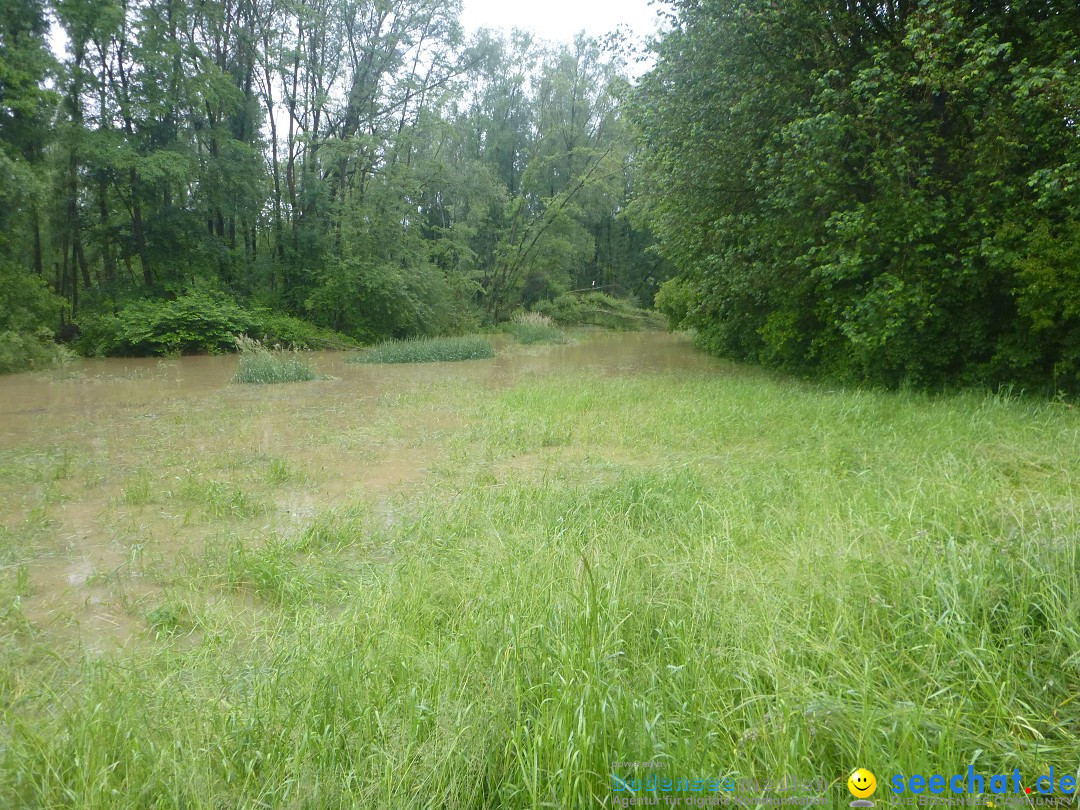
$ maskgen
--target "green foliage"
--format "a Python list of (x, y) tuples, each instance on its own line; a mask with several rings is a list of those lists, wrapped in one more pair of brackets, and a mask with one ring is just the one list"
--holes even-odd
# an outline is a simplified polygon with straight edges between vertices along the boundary
[[(566, 290), (598, 283), (650, 299), (666, 269), (646, 250), (652, 236), (623, 216), (633, 192), (633, 138), (616, 101), (627, 85), (619, 55), (596, 38), (551, 45), (525, 36), (462, 38), (457, 5), (401, 0), (388, 15), (336, 0), (311, 8), (287, 4), (266, 9), (211, 0), (192, 8), (92, 0), (0, 0), (0, 185), (0, 254), (48, 281), (85, 334), (79, 348), (98, 355), (225, 351), (232, 333), (309, 349), (348, 347), (341, 335), (363, 342), (466, 333)], [(224, 311), (225, 300), (193, 302), (190, 310), (166, 300), (190, 290), (210, 290), (284, 314)], [(50, 20), (63, 29), (69, 43), (58, 65), (47, 47)], [(304, 38), (313, 24), (323, 31), (316, 48)], [(358, 52), (374, 55), (367, 61), (341, 58)], [(287, 315), (332, 331), (317, 332)]]
[(43, 279), (21, 269), (14, 264), (0, 261), (0, 330), (9, 330), (25, 333), (33, 333), (56, 324), (64, 301), (52, 292)]
[(581, 326), (588, 325), (623, 331), (634, 331), (651, 328), (658, 328), (661, 324), (655, 313), (642, 309), (630, 300), (617, 298), (601, 292), (591, 292), (579, 295), (564, 294), (554, 299), (541, 301), (534, 305), (534, 311), (566, 326)]
[(341, 350), (356, 347), (356, 342), (350, 338), (337, 332), (317, 326), (309, 322), (287, 315), (266, 310), (252, 310), (251, 315), (252, 325), (247, 332), (249, 336), (267, 345), (278, 345), (297, 349), (316, 350)]
[(1027, 235), (1018, 263), (1017, 309), (1027, 328), (1016, 337), (1017, 343), (999, 352), (998, 362), (1011, 362), (1011, 366), (1023, 368), (1024, 359), (1039, 373), (1052, 378), (1055, 389), (1070, 387), (1080, 375), (1080, 222), (1066, 223), (1052, 231), (1047, 223), (1043, 222)]
[[(419, 335), (432, 335), (451, 330), (455, 324), (453, 308), (467, 306), (463, 298), (453, 294), (441, 272), (430, 265), (422, 262), (405, 269), (398, 261), (366, 263), (354, 256), (340, 262), (333, 271), (322, 274), (320, 286), (311, 293), (306, 306), (309, 317), (331, 328), (367, 341), (389, 336), (400, 338)], [(387, 235), (387, 245), (401, 239), (399, 235)]]
[(537, 313), (525, 313), (517, 316), (510, 322), (509, 329), (518, 343), (525, 345), (542, 343), (553, 344), (567, 343), (567, 338), (563, 331), (555, 326), (551, 318)]
[(229, 299), (204, 293), (191, 293), (172, 299), (135, 300), (124, 305), (117, 314), (89, 317), (80, 322), (83, 333), (78, 345), (86, 354), (97, 356), (151, 356), (172, 354), (221, 353), (234, 350), (236, 336), (247, 333), (256, 326), (251, 314)]
[(53, 341), (51, 328), (55, 325), (63, 303), (62, 299), (51, 292), (43, 280), (12, 265), (0, 262), (0, 373), (7, 373), (49, 365), (62, 357), (64, 352)]
[(308, 363), (300, 356), (298, 351), (271, 351), (258, 341), (243, 337), (238, 337), (236, 342), (240, 351), (240, 363), (232, 382), (250, 384), (263, 384), (310, 381), (318, 377)]
[(634, 97), (634, 117), (641, 121), (647, 152), (645, 217), (659, 237), (661, 252), (679, 269), (682, 291), (670, 286), (660, 301), (669, 315), (695, 330), (703, 345), (725, 356), (859, 382), (933, 387), (957, 383), (1003, 384), (1080, 391), (1076, 347), (1076, 227), (1080, 211), (1080, 140), (1076, 136), (1076, 106), (1080, 81), (1074, 34), (1080, 27), (1080, 7), (1069, 1), (1014, 6), (955, 2), (874, 4), (675, 1), (678, 24), (658, 43), (658, 63)]
[(354, 347), (356, 343), (347, 337), (293, 317), (263, 309), (247, 310), (226, 296), (200, 292), (192, 292), (173, 299), (152, 299), (131, 301), (123, 305), (116, 314), (83, 315), (79, 320), (82, 333), (78, 344), (81, 351), (92, 356), (147, 356), (198, 353), (220, 353), (236, 350), (236, 336), (246, 336), (272, 346), (282, 346), (300, 349), (341, 349)]
[(446, 362), (494, 358), (495, 352), (492, 343), (486, 338), (479, 336), (425, 338), (381, 343), (366, 350), (361, 354), (349, 358), (350, 362), (365, 363), (399, 363)]
[(63, 360), (70, 355), (54, 343), (48, 332), (28, 333), (5, 330), (0, 332), (0, 374), (42, 368)]
[(451, 111), (437, 141), (423, 151), (425, 175), (437, 179), (420, 187), (430, 259), (446, 270), (464, 274), (475, 286), (474, 299), (483, 306), (489, 322), (499, 323), (517, 307), (531, 308), (540, 300), (592, 284), (638, 292), (650, 300), (657, 280), (665, 277), (666, 268), (646, 251), (652, 237), (622, 215), (633, 192), (631, 163), (634, 142), (617, 100), (625, 85), (618, 62), (600, 42), (583, 37), (552, 47), (522, 35), (505, 40), (479, 39), (471, 54), (469, 105)]
[(667, 318), (670, 329), (676, 330), (682, 327), (687, 321), (696, 304), (694, 291), (682, 278), (672, 278), (661, 284), (655, 297), (654, 304), (655, 308)]

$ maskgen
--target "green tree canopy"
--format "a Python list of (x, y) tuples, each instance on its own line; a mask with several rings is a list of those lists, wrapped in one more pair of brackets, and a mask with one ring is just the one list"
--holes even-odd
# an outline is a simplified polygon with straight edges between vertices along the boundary
[[(142, 298), (176, 301), (201, 293), (299, 317), (364, 340), (459, 331), (594, 281), (652, 300), (658, 260), (644, 256), (649, 234), (625, 220), (634, 143), (619, 112), (616, 96), (627, 84), (616, 52), (583, 35), (570, 44), (545, 44), (519, 32), (505, 39), (484, 31), (467, 42), (458, 19), (460, 4), (429, 0), (146, 0), (137, 4), (106, 0), (2, 0), (0, 27), (0, 259), (13, 269), (7, 289), (28, 285), (27, 296), (51, 288), (64, 307), (45, 307), (39, 327), (75, 323), (94, 330), (122, 311), (128, 319), (169, 308), (133, 306)], [(55, 61), (46, 43), (49, 13), (67, 39), (62, 57)]]
[(1073, 2), (846, 2), (674, 0), (672, 30), (657, 43), (657, 63), (634, 98), (637, 115), (643, 123), (647, 187), (645, 210), (662, 248), (681, 274), (680, 308), (705, 345), (723, 355), (798, 370), (814, 369), (848, 380), (923, 386), (978, 382), (1077, 390), (1080, 379), (1080, 225), (1080, 8)]

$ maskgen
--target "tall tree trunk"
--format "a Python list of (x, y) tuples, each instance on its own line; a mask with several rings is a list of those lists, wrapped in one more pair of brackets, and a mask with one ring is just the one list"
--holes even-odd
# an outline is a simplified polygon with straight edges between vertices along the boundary
[(81, 245), (78, 202), (79, 184), (79, 143), (83, 130), (83, 112), (81, 104), (82, 80), (82, 66), (85, 54), (85, 41), (76, 41), (73, 45), (73, 60), (72, 79), (65, 102), (71, 127), (71, 139), (68, 145), (68, 160), (66, 184), (65, 217), (64, 229), (66, 234), (64, 259), (65, 275), (70, 280), (72, 299), (72, 317), (76, 315), (78, 304), (78, 264), (82, 269), (88, 287), (89, 278)]
[(43, 274), (43, 263), (41, 233), (40, 218), (37, 206), (35, 204), (32, 211), (33, 251), (33, 264), (35, 273), (40, 276)]
[(146, 255), (146, 243), (140, 196), (140, 179), (137, 171), (133, 166), (129, 172), (129, 179), (131, 187), (133, 228), (136, 248), (142, 270), (144, 287), (152, 287), (154, 282), (152, 271)]
[(85, 255), (81, 239), (80, 234), (76, 231), (74, 242), (74, 250), (78, 268), (82, 275), (84, 289), (92, 286), (88, 265)]
[(77, 147), (72, 143), (69, 154), (67, 186), (67, 197), (65, 209), (66, 223), (71, 251), (70, 262), (65, 259), (72, 286), (73, 317), (77, 307), (78, 285), (77, 273), (81, 269), (86, 287), (91, 286), (81, 242), (79, 221), (78, 198), (78, 158)]
[[(101, 248), (104, 280), (109, 285), (115, 282), (116, 270), (108, 228), (109, 211), (108, 206), (108, 175), (102, 168), (99, 172), (98, 192), (99, 222), (101, 230)], [(98, 132), (102, 134), (103, 141), (107, 143), (107, 134), (109, 130), (108, 95), (109, 80), (108, 59), (106, 41), (104, 37), (96, 41), (101, 67), (99, 82), (99, 117)]]
[[(274, 251), (279, 262), (284, 260), (283, 228), (282, 217), (282, 187), (280, 174), (278, 136), (274, 106), (273, 79), (270, 63), (270, 48), (269, 39), (264, 27), (262, 36), (263, 50), (263, 76), (265, 84), (265, 102), (270, 133), (271, 159), (271, 169), (274, 197), (273, 201), (274, 213)], [(270, 272), (271, 284), (275, 282), (276, 272)]]
[(116, 280), (116, 265), (112, 250), (111, 241), (108, 234), (108, 223), (109, 213), (107, 197), (107, 181), (103, 176), (99, 183), (98, 193), (99, 211), (99, 222), (102, 232), (101, 247), (104, 277), (106, 284), (113, 285)]

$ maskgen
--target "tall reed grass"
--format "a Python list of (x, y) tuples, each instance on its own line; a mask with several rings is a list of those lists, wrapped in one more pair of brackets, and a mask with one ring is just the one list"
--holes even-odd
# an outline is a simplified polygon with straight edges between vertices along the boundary
[(568, 342), (564, 332), (556, 326), (552, 318), (538, 313), (527, 312), (516, 315), (509, 324), (509, 329), (519, 344), (525, 345), (546, 343), (547, 344), (560, 344)]
[(378, 344), (351, 358), (350, 362), (365, 363), (402, 363), (449, 362), (491, 358), (495, 356), (495, 350), (489, 339), (479, 336), (465, 336), (461, 337), (437, 337), (385, 342)]
[(240, 335), (235, 338), (240, 354), (240, 362), (233, 381), (237, 383), (254, 384), (262, 384), (309, 381), (318, 378), (311, 367), (300, 355), (298, 351), (271, 350), (259, 341)]

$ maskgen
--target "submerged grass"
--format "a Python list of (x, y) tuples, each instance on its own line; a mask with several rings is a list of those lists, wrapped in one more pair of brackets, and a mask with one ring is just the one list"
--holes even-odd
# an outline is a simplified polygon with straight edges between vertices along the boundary
[(537, 313), (524, 313), (511, 321), (509, 329), (518, 343), (525, 345), (536, 344), (561, 344), (569, 342), (564, 332), (556, 326), (551, 318)]
[(241, 353), (239, 366), (233, 381), (237, 383), (254, 384), (265, 384), (310, 381), (318, 378), (308, 363), (300, 357), (297, 351), (270, 350), (257, 341), (239, 335), (236, 341)]
[(439, 337), (385, 342), (374, 346), (350, 359), (351, 362), (380, 364), (459, 361), (491, 358), (495, 356), (494, 347), (488, 339), (480, 336), (464, 336), (462, 337)]
[[(827, 808), (848, 805), (844, 781), (855, 765), (871, 768), (885, 792), (889, 773), (1021, 773), (1027, 787), (1042, 773), (1075, 774), (1080, 764), (1080, 516), (1074, 499), (1080, 473), (1080, 416), (1070, 407), (972, 395), (944, 397), (830, 391), (754, 376), (618, 378), (581, 373), (529, 379), (502, 393), (446, 389), (471, 425), (454, 439), (456, 468), (394, 505), (394, 521), (374, 507), (317, 518), (307, 530), (260, 543), (229, 536), (177, 574), (168, 600), (147, 618), (152, 640), (115, 657), (60, 662), (36, 650), (26, 625), (11, 621), (0, 635), (0, 805), (16, 807), (348, 807), (455, 808), (612, 807), (611, 774), (645, 780), (652, 771), (614, 763), (664, 761), (661, 777), (725, 779), (823, 778)], [(234, 501), (191, 487), (187, 495), (230, 512)], [(255, 600), (255, 618), (240, 621), (231, 593)], [(0, 596), (17, 606), (18, 588), (10, 576)]]

